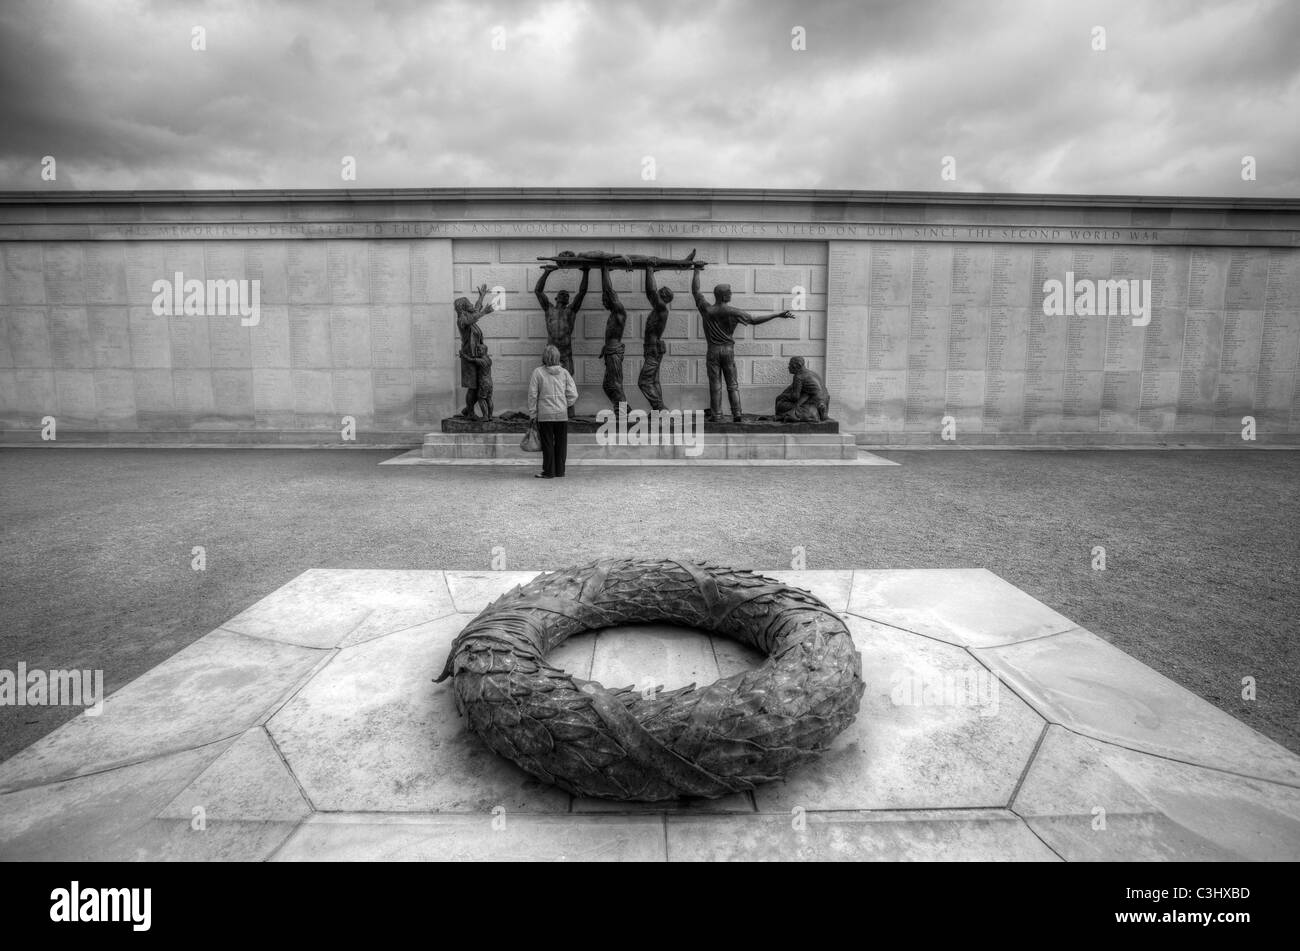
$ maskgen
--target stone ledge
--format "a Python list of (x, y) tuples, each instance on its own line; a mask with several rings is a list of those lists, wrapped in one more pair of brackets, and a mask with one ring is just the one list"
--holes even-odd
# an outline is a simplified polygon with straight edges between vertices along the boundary
[[(633, 462), (719, 460), (857, 460), (859, 451), (851, 435), (834, 433), (718, 433), (705, 430), (694, 445), (676, 445), (665, 439), (658, 445), (603, 445), (595, 432), (570, 432), (568, 440), (568, 462), (575, 464), (590, 460), (625, 460)], [(514, 460), (540, 463), (540, 453), (526, 453), (519, 447), (519, 432), (449, 433), (427, 434), (420, 452), (425, 460)]]
[(424, 430), (357, 430), (356, 440), (342, 441), (339, 429), (321, 430), (294, 429), (276, 430), (216, 429), (204, 430), (73, 430), (60, 427), (56, 440), (42, 440), (40, 429), (0, 429), (0, 447), (47, 448), (209, 448), (311, 448), (370, 449), (401, 448), (419, 445)]
[(702, 202), (827, 203), (983, 205), (1071, 208), (1121, 207), (1166, 209), (1300, 211), (1300, 200), (1284, 198), (1061, 194), (1045, 193), (719, 188), (447, 187), (443, 188), (398, 188), (99, 190), (44, 189), (0, 191), (0, 205), (54, 204), (63, 205), (149, 205), (198, 202), (215, 206), (245, 203), (306, 202), (351, 205), (368, 202), (502, 201), (512, 203), (547, 203), (555, 200), (604, 202), (609, 200)]
[(1080, 449), (1121, 448), (1175, 449), (1229, 448), (1246, 449), (1269, 448), (1300, 448), (1300, 433), (1259, 433), (1254, 441), (1241, 440), (1239, 431), (1225, 432), (1147, 433), (1066, 433), (1058, 432), (1036, 433), (1011, 432), (1005, 433), (977, 433), (959, 440), (943, 440), (938, 432), (877, 431), (854, 433), (855, 440), (861, 446), (880, 449), (927, 448), (962, 450), (997, 448), (1047, 448)]
[[(754, 433), (771, 435), (822, 433), (839, 434), (839, 422), (833, 419), (820, 422), (781, 422), (750, 417), (737, 424), (728, 417), (722, 421), (705, 421), (703, 432), (710, 434)], [(471, 420), (458, 416), (444, 418), (441, 422), (441, 433), (514, 433), (522, 435), (528, 426), (528, 421), (523, 419)], [(569, 420), (569, 435), (596, 432), (604, 425), (593, 416), (579, 416)]]

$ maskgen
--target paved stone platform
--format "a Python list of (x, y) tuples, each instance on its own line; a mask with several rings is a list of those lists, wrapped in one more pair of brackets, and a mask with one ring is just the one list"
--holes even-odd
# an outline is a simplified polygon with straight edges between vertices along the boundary
[[(952, 570), (767, 572), (814, 592), (844, 616), (861, 651), (867, 687), (859, 717), (819, 762), (746, 795), (670, 804), (624, 804), (577, 798), (540, 783), (483, 747), (457, 716), (449, 684), (433, 685), (454, 635), (489, 601), (535, 572), (310, 570), (109, 697), (99, 717), (81, 716), (0, 765), (0, 857), (11, 860), (324, 860), (521, 859), (542, 860), (1158, 860), (1300, 859), (1300, 759), (986, 570)], [(692, 631), (650, 626), (589, 634), (567, 642), (552, 658), (575, 674), (615, 685), (706, 683), (762, 661), (748, 649)]]
[[(630, 466), (821, 466), (898, 465), (859, 448), (851, 435), (832, 433), (719, 433), (707, 431), (699, 435), (696, 445), (674, 445), (666, 439), (659, 445), (602, 445), (595, 433), (571, 432), (568, 438), (567, 464), (571, 466), (599, 465)], [(541, 454), (521, 451), (519, 432), (486, 432), (482, 433), (429, 433), (420, 449), (409, 451), (380, 465), (512, 465), (541, 467)]]
[[(821, 421), (779, 422), (774, 419), (748, 415), (738, 423), (730, 416), (708, 421), (704, 425), (710, 434), (738, 434), (749, 433), (771, 435), (806, 434), (839, 434), (839, 421), (832, 419)], [(519, 418), (503, 419), (495, 416), (492, 420), (472, 419), (458, 416), (441, 419), (440, 432), (473, 434), (490, 433), (514, 433), (521, 436), (527, 429), (528, 420)], [(569, 434), (595, 433), (608, 425), (595, 416), (576, 416), (569, 419)]]

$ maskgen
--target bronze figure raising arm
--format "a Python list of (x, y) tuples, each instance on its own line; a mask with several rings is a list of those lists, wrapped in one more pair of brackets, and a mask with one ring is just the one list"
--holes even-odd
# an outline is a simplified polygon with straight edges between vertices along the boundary
[(654, 276), (654, 272), (652, 268), (647, 268), (645, 272), (644, 293), (652, 309), (657, 308), (661, 306), (661, 302), (658, 297), (658, 292)]
[(590, 271), (589, 267), (583, 267), (581, 280), (571, 306), (571, 312), (575, 317), (580, 309), (588, 289), (589, 275)]
[(602, 263), (601, 272), (602, 301), (608, 310), (625, 318), (626, 310), (612, 284), (607, 264)]
[(701, 266), (697, 265), (693, 270), (691, 286), (691, 291), (697, 307), (701, 314), (707, 315), (710, 305), (703, 295), (700, 288), (700, 282)]
[(549, 313), (552, 305), (550, 300), (545, 292), (545, 285), (549, 276), (556, 268), (550, 267), (544, 267), (535, 288), (535, 295), (543, 311)]

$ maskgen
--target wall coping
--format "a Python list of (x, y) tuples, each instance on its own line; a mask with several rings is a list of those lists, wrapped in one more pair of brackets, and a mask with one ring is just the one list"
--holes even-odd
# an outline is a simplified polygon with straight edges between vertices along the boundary
[(96, 205), (111, 204), (336, 202), (340, 203), (412, 201), (545, 202), (559, 200), (574, 202), (625, 201), (764, 202), (806, 204), (880, 204), (1078, 208), (1160, 208), (1211, 211), (1271, 211), (1300, 213), (1300, 198), (1201, 197), (1063, 194), (785, 189), (603, 188), (478, 188), (159, 190), (82, 191), (52, 188), (48, 190), (0, 191), (0, 205)]

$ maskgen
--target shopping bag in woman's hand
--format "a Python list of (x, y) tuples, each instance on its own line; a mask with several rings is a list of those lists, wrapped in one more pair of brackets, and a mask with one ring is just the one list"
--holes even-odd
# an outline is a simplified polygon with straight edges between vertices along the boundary
[(521, 450), (528, 452), (541, 452), (542, 448), (536, 419), (532, 419), (529, 423), (528, 427), (521, 441), (520, 446)]

